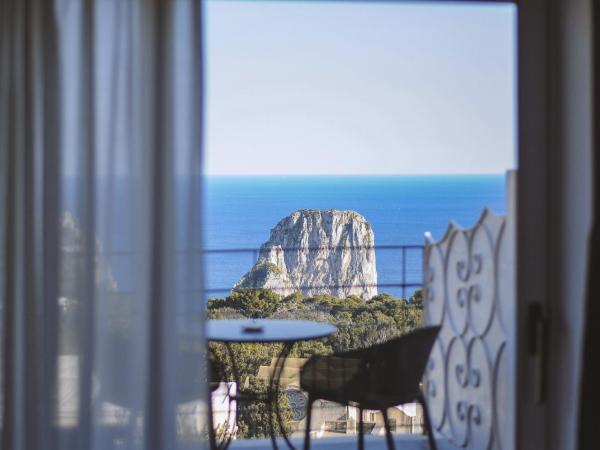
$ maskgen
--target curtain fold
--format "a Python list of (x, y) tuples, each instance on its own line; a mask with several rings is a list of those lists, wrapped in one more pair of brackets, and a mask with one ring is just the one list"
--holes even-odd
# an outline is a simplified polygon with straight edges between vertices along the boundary
[(157, 449), (204, 448), (206, 440), (206, 373), (203, 332), (201, 210), (202, 80), (201, 9), (199, 0), (52, 0), (4, 0), (0, 4), (0, 449)]
[(578, 435), (577, 449), (583, 450), (595, 447), (597, 441), (596, 430), (598, 416), (597, 403), (600, 398), (600, 388), (598, 382), (600, 378), (600, 371), (595, 360), (597, 353), (595, 348), (600, 338), (600, 328), (596, 326), (595, 322), (600, 314), (598, 299), (600, 295), (600, 149), (600, 110), (599, 106), (600, 96), (600, 5), (596, 2), (592, 5), (593, 37), (593, 88), (594, 92), (593, 115), (593, 147), (594, 151), (593, 160), (593, 217), (592, 228), (588, 243), (588, 263), (586, 298), (584, 313), (583, 347), (581, 363), (582, 371), (579, 400)]

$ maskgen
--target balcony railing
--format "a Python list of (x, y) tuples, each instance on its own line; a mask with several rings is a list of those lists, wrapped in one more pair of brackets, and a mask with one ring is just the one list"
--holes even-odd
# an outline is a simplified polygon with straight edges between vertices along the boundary
[[(394, 244), (392, 245), (357, 246), (331, 246), (309, 247), (287, 247), (276, 250), (285, 253), (302, 251), (309, 252), (331, 251), (374, 250), (378, 256), (384, 253), (396, 253), (400, 270), (398, 274), (382, 273), (384, 281), (375, 283), (349, 284), (338, 284), (295, 286), (298, 290), (319, 289), (329, 289), (376, 288), (386, 290), (399, 290), (402, 298), (406, 298), (407, 291), (422, 288), (422, 256), (425, 245), (415, 244)], [(248, 248), (215, 248), (202, 250), (202, 254), (206, 256), (219, 255), (231, 255), (248, 256), (250, 260), (249, 268), (257, 262), (262, 252), (268, 252), (270, 249)], [(204, 293), (207, 297), (226, 294), (232, 291), (233, 286), (212, 286), (210, 273)], [(417, 273), (413, 273), (413, 277), (409, 277), (409, 261), (414, 261), (413, 267), (418, 266)], [(388, 263), (391, 267), (398, 267)]]
[[(377, 278), (373, 277), (374, 284), (368, 284), (369, 278), (366, 278), (367, 283), (348, 284), (339, 283), (301, 286), (292, 286), (297, 291), (327, 289), (333, 291), (356, 288), (360, 290), (369, 287), (377, 287), (380, 293), (395, 293), (387, 291), (394, 290), (405, 299), (415, 290), (421, 288), (422, 272), (423, 245), (414, 244), (396, 245), (359, 246), (337, 246), (266, 248), (249, 248), (205, 249), (202, 254), (209, 258), (214, 255), (236, 258), (238, 263), (236, 267), (243, 267), (246, 272), (264, 255), (267, 261), (280, 261), (279, 256), (270, 252), (280, 252), (284, 255), (302, 252), (308, 256), (310, 267), (310, 260), (319, 258), (321, 252), (323, 257), (331, 255), (335, 258), (343, 252), (359, 251), (364, 252), (373, 252), (374, 260), (378, 262)], [(358, 411), (340, 405), (321, 402), (314, 407), (315, 413), (312, 430), (315, 438), (325, 437), (329, 440), (339, 435), (348, 435), (356, 437), (357, 417)], [(338, 321), (336, 314), (341, 313), (340, 322), (349, 321), (370, 320), (359, 315), (364, 308), (351, 301), (347, 307), (340, 307), (337, 301), (328, 306), (327, 301), (318, 307), (320, 315), (316, 320)], [(399, 418), (391, 418), (398, 421), (395, 433), (419, 435), (422, 431), (422, 413), (417, 407), (412, 415), (402, 410), (394, 411)], [(235, 282), (222, 285), (210, 285), (211, 281), (209, 268), (208, 286), (204, 291), (206, 298), (231, 294)], [(373, 331), (373, 336), (368, 335), (371, 340), (384, 339), (401, 331), (397, 325), (386, 322), (387, 328), (368, 328)], [(294, 437), (302, 433), (305, 426), (305, 414), (299, 414), (296, 418), (293, 413), (289, 423)], [(366, 427), (367, 434), (379, 434), (382, 430), (382, 422), (379, 416), (372, 412), (373, 417), (366, 417), (366, 421), (370, 426)], [(244, 376), (263, 380), (268, 377), (268, 361), (264, 361), (256, 373), (248, 373)], [(364, 340), (360, 341), (340, 338), (340, 344), (329, 343), (326, 345), (354, 345), (358, 346), (367, 345), (370, 341)], [(293, 388), (289, 393), (285, 385), (282, 389), (282, 394), (289, 395), (299, 389), (297, 380), (291, 383)], [(241, 414), (244, 410), (244, 404), (238, 405), (240, 417), (236, 415), (234, 422), (241, 418)], [(342, 323), (346, 335), (353, 326)], [(413, 312), (417, 318), (417, 309), (410, 308), (412, 317)], [(418, 326), (419, 321), (415, 320), (409, 327)], [(377, 312), (385, 314), (385, 308), (381, 307)], [(237, 440), (246, 440), (247, 436), (238, 436)], [(379, 307), (375, 301), (373, 311)], [(243, 308), (237, 312), (248, 313)], [(247, 445), (252, 448), (252, 438)], [(380, 256), (387, 251), (385, 258)], [(278, 289), (266, 288), (276, 292)], [(415, 442), (420, 442), (420, 435)], [(249, 419), (243, 418), (244, 423)], [(371, 317), (367, 313), (364, 317)], [(226, 358), (222, 363), (227, 363)], [(390, 314), (390, 320), (394, 317)], [(406, 321), (412, 320), (407, 317)], [(302, 357), (307, 358), (309, 354)]]

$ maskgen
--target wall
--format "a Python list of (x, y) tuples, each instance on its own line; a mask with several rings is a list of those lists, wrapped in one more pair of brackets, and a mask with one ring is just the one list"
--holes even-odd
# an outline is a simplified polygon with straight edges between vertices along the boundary
[(547, 440), (549, 449), (576, 449), (579, 389), (581, 374), (580, 366), (586, 283), (588, 245), (591, 227), (592, 209), (592, 27), (591, 1), (587, 0), (561, 0), (554, 2), (549, 39), (554, 50), (551, 56), (552, 90), (551, 160), (549, 191), (553, 201), (549, 205), (550, 213), (550, 259), (548, 316), (550, 328), (547, 373)]
[[(517, 449), (530, 449), (570, 450), (576, 448), (582, 336), (584, 313), (588, 242), (591, 225), (592, 179), (592, 44), (592, 0), (520, 0), (519, 9), (519, 171), (521, 179), (518, 195), (518, 314), (518, 367)], [(543, 377), (538, 381), (535, 376), (535, 360), (528, 353), (526, 338), (529, 332), (527, 308), (533, 301), (543, 305), (548, 326), (546, 359), (542, 368)]]

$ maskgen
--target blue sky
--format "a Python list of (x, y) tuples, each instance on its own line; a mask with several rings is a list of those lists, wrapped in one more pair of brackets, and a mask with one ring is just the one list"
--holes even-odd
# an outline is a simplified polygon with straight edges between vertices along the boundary
[(316, 174), (381, 174), (502, 173), (515, 165), (516, 100), (515, 69), (516, 10), (513, 5), (493, 5), (330, 2), (213, 2), (205, 2), (206, 94), (206, 171), (209, 175)]

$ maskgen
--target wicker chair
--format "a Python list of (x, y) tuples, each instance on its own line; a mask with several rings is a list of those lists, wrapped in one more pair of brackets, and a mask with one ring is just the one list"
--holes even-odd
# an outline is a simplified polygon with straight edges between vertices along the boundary
[(312, 403), (317, 399), (321, 399), (358, 407), (359, 411), (359, 448), (364, 449), (363, 422), (363, 409), (380, 410), (383, 416), (388, 448), (393, 450), (394, 446), (388, 419), (387, 409), (393, 406), (418, 401), (423, 406), (425, 430), (427, 434), (430, 448), (436, 450), (427, 408), (421, 390), (420, 385), (431, 350), (439, 331), (440, 326), (421, 328), (387, 342), (363, 349), (330, 355), (311, 357), (303, 367), (300, 376), (301, 388), (308, 393), (308, 407), (304, 446), (305, 450), (310, 449), (310, 427)]

